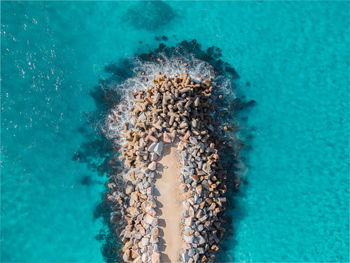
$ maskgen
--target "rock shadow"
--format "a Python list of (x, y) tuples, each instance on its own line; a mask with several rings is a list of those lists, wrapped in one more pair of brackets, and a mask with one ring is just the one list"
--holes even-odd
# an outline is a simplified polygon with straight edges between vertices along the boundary
[(176, 16), (176, 14), (172, 7), (166, 3), (162, 1), (140, 1), (140, 2), (128, 9), (125, 15), (124, 14), (124, 19), (134, 27), (138, 29), (144, 29), (148, 31), (155, 31), (163, 27), (171, 22)]

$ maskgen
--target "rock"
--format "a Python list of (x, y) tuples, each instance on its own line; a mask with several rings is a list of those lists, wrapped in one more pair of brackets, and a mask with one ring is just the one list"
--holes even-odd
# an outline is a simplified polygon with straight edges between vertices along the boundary
[[(192, 257), (195, 253), (194, 249), (189, 249), (188, 252), (189, 257)], [(193, 259), (192, 260), (193, 262)]]
[[(203, 222), (208, 218), (208, 216), (206, 213), (204, 216), (198, 219), (198, 221)], [(209, 223), (210, 223), (210, 222), (209, 221)]]
[(172, 141), (172, 139), (168, 133), (164, 132), (163, 135), (163, 141), (166, 143), (171, 143)]
[(130, 195), (130, 200), (129, 202), (130, 206), (134, 206), (138, 201), (139, 200), (137, 192), (132, 192)]
[(186, 250), (182, 255), (182, 261), (184, 262), (188, 262), (189, 258), (188, 253)]
[(156, 153), (152, 152), (150, 155), (150, 160), (153, 161), (157, 161), (158, 157), (159, 157)]
[(147, 214), (146, 214), (144, 218), (144, 222), (145, 222), (150, 225), (152, 224), (154, 219), (151, 215)]
[(149, 238), (145, 237), (141, 239), (141, 242), (144, 247), (146, 247), (149, 243)]
[(184, 121), (180, 123), (179, 128), (182, 129), (188, 127), (188, 124)]
[(125, 193), (129, 195), (130, 194), (134, 191), (134, 186), (132, 185), (127, 185), (125, 189)]
[(141, 233), (137, 233), (134, 235), (135, 239), (140, 240), (142, 238), (142, 234)]
[(136, 177), (137, 178), (141, 180), (143, 180), (145, 176), (144, 173), (141, 172), (137, 174)]
[(157, 163), (155, 161), (151, 162), (148, 166), (148, 169), (152, 170), (152, 171), (156, 170), (157, 166)]
[(192, 235), (188, 236), (189, 235), (184, 235), (184, 238), (185, 242), (190, 243), (194, 242), (193, 241), (193, 236)]
[(125, 251), (123, 255), (123, 261), (128, 262), (130, 257), (131, 252), (129, 249)]
[(136, 259), (139, 255), (139, 253), (134, 249), (132, 249), (131, 252), (131, 257), (132, 259)]
[(158, 244), (153, 244), (153, 252), (158, 252), (159, 250)]
[(186, 151), (183, 151), (180, 153), (181, 159), (186, 160), (187, 159), (187, 155)]
[(142, 262), (147, 262), (148, 261), (148, 257), (147, 253), (143, 253), (141, 258)]
[[(202, 247), (198, 247), (198, 253), (200, 254), (204, 254), (205, 252), (204, 248)], [(198, 254), (198, 256), (199, 256), (199, 255)]]
[(184, 142), (186, 142), (188, 138), (189, 138), (191, 134), (189, 130), (188, 129), (184, 136), (181, 136), (180, 139)]
[(196, 212), (196, 218), (201, 218), (202, 216), (203, 211), (201, 209), (197, 209), (199, 210)]
[(153, 252), (151, 258), (151, 263), (159, 263), (160, 261), (160, 254), (157, 252)]
[(154, 142), (148, 147), (148, 151), (150, 152), (154, 152), (154, 150), (157, 144), (158, 143)]
[(199, 106), (199, 97), (197, 97), (194, 101), (194, 106), (197, 107)]
[(191, 226), (193, 221), (193, 217), (187, 217), (185, 220), (185, 225), (190, 227)]
[(207, 243), (206, 242), (205, 238), (203, 236), (199, 235), (197, 238), (199, 246), (200, 245)]
[(192, 136), (191, 137), (190, 135), (189, 140), (192, 144), (197, 145), (198, 142), (196, 138)]
[(202, 186), (200, 185), (199, 184), (196, 188), (196, 192), (200, 197), (202, 193)]
[(216, 206), (216, 204), (217, 203), (213, 202), (208, 209), (210, 210), (214, 210)]
[(151, 238), (150, 242), (153, 244), (157, 244), (159, 241), (158, 237), (156, 236), (151, 236)]
[(198, 124), (198, 121), (195, 119), (194, 118), (191, 122), (191, 125), (196, 128)]
[(137, 216), (140, 212), (136, 207), (129, 207), (128, 210), (130, 214), (133, 218)]
[(146, 214), (146, 216), (144, 218), (144, 223), (149, 224), (147, 225), (157, 226), (158, 224), (158, 219), (155, 217), (150, 216), (152, 215)]
[(200, 179), (194, 174), (192, 174), (190, 175), (192, 179), (196, 182)]
[(215, 244), (211, 246), (211, 250), (216, 251), (220, 250), (219, 249), (219, 247)]
[(198, 231), (201, 231), (199, 232), (203, 231), (204, 227), (202, 224), (199, 224), (197, 227)]
[(159, 234), (159, 228), (156, 227), (152, 229), (151, 233), (153, 236), (157, 236), (158, 238)]
[(148, 142), (146, 141), (150, 140), (154, 142), (157, 142), (159, 140), (151, 134), (154, 134), (152, 132), (146, 136), (145, 141)]
[(161, 141), (159, 142), (155, 145), (154, 152), (159, 156), (161, 156), (163, 149), (163, 145), (165, 144)]

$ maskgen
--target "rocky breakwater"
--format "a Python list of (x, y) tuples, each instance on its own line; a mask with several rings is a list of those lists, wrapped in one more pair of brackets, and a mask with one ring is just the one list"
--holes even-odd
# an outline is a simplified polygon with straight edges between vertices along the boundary
[(223, 143), (215, 131), (217, 124), (210, 114), (215, 110), (212, 98), (214, 91), (211, 77), (202, 76), (202, 80), (198, 82), (191, 80), (187, 73), (171, 78), (159, 73), (153, 81), (153, 85), (145, 91), (139, 91), (131, 94), (135, 104), (131, 112), (132, 117), (129, 123), (125, 123), (123, 133), (126, 142), (122, 147), (120, 159), (124, 162), (125, 169), (122, 176), (126, 182), (122, 192), (117, 190), (117, 183), (112, 180), (109, 185), (110, 191), (108, 198), (119, 210), (120, 216), (119, 227), (121, 228), (120, 237), (124, 245), (122, 249), (122, 257), (125, 262), (160, 262), (159, 239), (159, 229), (155, 191), (156, 174), (161, 172), (157, 161), (161, 158), (164, 144), (171, 144), (176, 147), (181, 161), (181, 173), (177, 174), (181, 190), (184, 196), (181, 226), (182, 231), (183, 247), (180, 253), (180, 262), (213, 262), (225, 229), (221, 226), (226, 200), (225, 196), (226, 188), (225, 182), (226, 173), (219, 160), (219, 148), (223, 147)]

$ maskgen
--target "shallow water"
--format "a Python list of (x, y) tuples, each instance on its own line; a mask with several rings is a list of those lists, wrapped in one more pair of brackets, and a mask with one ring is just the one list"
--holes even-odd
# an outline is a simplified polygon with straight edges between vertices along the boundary
[[(349, 261), (349, 181), (348, 174), (349, 138), (349, 21), (349, 2), (172, 2), (168, 3), (112, 2), (1, 2), (2, 81), (1, 258), (2, 262), (104, 262), (101, 247), (104, 241), (98, 235), (107, 231), (97, 207), (100, 203), (105, 181), (103, 161), (109, 152), (100, 148), (105, 144), (98, 140), (99, 123), (97, 118), (101, 104), (96, 104), (91, 95), (100, 78), (107, 77), (103, 67), (113, 61), (155, 48), (159, 43), (154, 37), (168, 36), (167, 45), (174, 45), (183, 40), (197, 39), (204, 49), (213, 45), (222, 49), (223, 59), (235, 67), (241, 78), (239, 91), (258, 104), (249, 111), (249, 119), (242, 124), (254, 137), (246, 143), (252, 147), (244, 153), (247, 170), (245, 181), (236, 197), (236, 208), (229, 211), (232, 216), (235, 233), (224, 242), (220, 261), (300, 261)], [(138, 17), (134, 10), (144, 10)]]

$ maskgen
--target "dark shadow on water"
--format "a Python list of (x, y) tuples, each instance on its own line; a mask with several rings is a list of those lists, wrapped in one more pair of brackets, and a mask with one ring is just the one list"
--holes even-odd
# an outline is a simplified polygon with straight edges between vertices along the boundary
[[(233, 67), (222, 60), (221, 49), (213, 46), (204, 51), (196, 40), (180, 42), (177, 46), (169, 47), (162, 43), (150, 53), (136, 54), (135, 58), (142, 62), (156, 62), (160, 53), (168, 57), (196, 58), (212, 64), (218, 85), (222, 81), (229, 79), (232, 87), (237, 95), (237, 99), (227, 98), (218, 99), (218, 95), (213, 91), (214, 103), (219, 105), (222, 109), (216, 119), (218, 123), (216, 128), (219, 140), (228, 143), (233, 141), (232, 146), (223, 148), (221, 152), (223, 159), (223, 167), (228, 170), (227, 179), (227, 195), (228, 201), (225, 225), (226, 231), (220, 252), (217, 257), (217, 262), (231, 262), (235, 260), (228, 257), (226, 252), (234, 248), (236, 240), (235, 234), (239, 229), (239, 225), (247, 212), (244, 206), (244, 198), (248, 184), (247, 178), (242, 177), (241, 186), (237, 189), (237, 178), (244, 173), (243, 164), (249, 167), (249, 155), (253, 133), (251, 127), (247, 127), (249, 112), (255, 106), (255, 101), (248, 101), (244, 96), (244, 85), (239, 83), (239, 75)], [(107, 79), (101, 79), (90, 93), (96, 104), (96, 111), (87, 115), (87, 120), (78, 130), (86, 139), (73, 156), (73, 160), (85, 164), (99, 176), (105, 176), (109, 178), (107, 183), (117, 183), (119, 190), (124, 187), (118, 176), (121, 165), (117, 157), (118, 149), (113, 146), (111, 141), (105, 138), (101, 130), (102, 125), (108, 111), (120, 101), (121, 95), (115, 87), (133, 76), (134, 59), (124, 59), (111, 64), (105, 67), (105, 72), (110, 74)], [(101, 250), (106, 262), (121, 262), (120, 254), (121, 244), (119, 236), (120, 229), (125, 225), (116, 205), (107, 200), (106, 195), (109, 190), (106, 186), (106, 192), (102, 194), (101, 202), (96, 208), (93, 215), (93, 220), (102, 217), (105, 227), (96, 237), (102, 243)], [(137, 8), (157, 6), (158, 9), (167, 10), (167, 4), (160, 2), (146, 2), (137, 4)], [(80, 184), (88, 186), (96, 180), (92, 178), (83, 177)], [(132, 22), (136, 25), (142, 24), (142, 18), (133, 17)], [(158, 23), (156, 18), (146, 22), (146, 28), (151, 27), (152, 23)], [(223, 123), (229, 126), (229, 130), (225, 133), (222, 129)], [(136, 15), (134, 10), (129, 10), (131, 17)], [(146, 9), (145, 14), (150, 11)]]
[(144, 29), (150, 31), (155, 31), (163, 27), (171, 22), (176, 16), (174, 11), (171, 6), (166, 3), (162, 1), (141, 1), (129, 8), (124, 16), (124, 20), (131, 24), (133, 26), (138, 29)]

